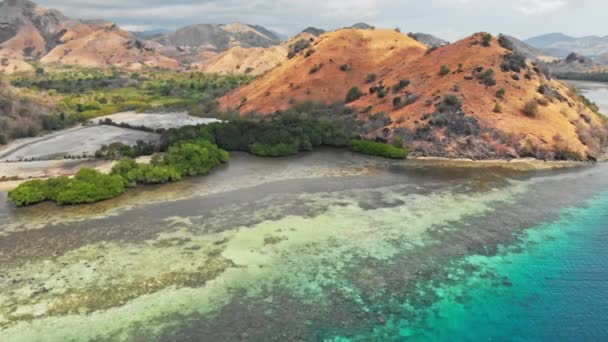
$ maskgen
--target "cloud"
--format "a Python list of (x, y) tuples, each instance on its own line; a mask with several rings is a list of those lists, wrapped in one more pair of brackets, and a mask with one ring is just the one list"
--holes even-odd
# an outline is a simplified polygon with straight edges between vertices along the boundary
[(543, 15), (548, 13), (555, 12), (561, 9), (567, 5), (567, 2), (564, 0), (520, 0), (518, 5), (516, 5), (516, 9), (522, 13), (526, 15)]
[[(47, 7), (56, 8), (73, 18), (101, 19), (112, 20), (124, 27), (168, 28), (172, 29), (198, 23), (218, 24), (236, 22), (242, 22), (270, 27), (277, 31), (294, 34), (309, 26), (331, 29), (347, 26), (362, 21), (378, 27), (400, 27), (405, 31), (426, 32), (454, 40), (478, 31), (501, 32), (522, 36), (528, 36), (551, 31), (564, 31), (570, 34), (606, 34), (601, 15), (608, 10), (608, 1), (602, 0), (423, 0), (188, 0), (34, 0)], [(552, 14), (543, 18), (543, 24), (539, 25), (537, 16)]]

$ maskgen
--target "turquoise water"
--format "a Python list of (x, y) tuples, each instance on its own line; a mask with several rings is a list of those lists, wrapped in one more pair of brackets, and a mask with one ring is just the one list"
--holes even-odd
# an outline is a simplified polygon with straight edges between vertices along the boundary
[[(429, 318), (416, 328), (412, 328), (413, 322), (393, 317), (387, 325), (375, 328), (373, 333), (341, 340), (395, 340), (430, 341), (606, 341), (608, 337), (608, 191), (586, 201), (583, 206), (564, 209), (557, 220), (538, 224), (526, 232), (521, 243), (508, 247), (502, 247), (500, 253), (492, 257), (478, 256), (468, 256), (461, 264), (476, 266), (476, 272), (456, 285), (436, 289), (442, 298), (429, 309)], [(456, 267), (451, 272), (458, 273), (460, 267)]]
[(145, 187), (113, 200), (92, 205), (66, 208), (47, 204), (21, 209), (11, 207), (0, 193), (0, 341), (407, 341), (608, 341), (607, 302), (608, 164), (562, 171), (518, 172), (496, 168), (440, 167), (414, 161), (389, 161), (338, 150), (326, 150), (286, 159), (261, 159), (237, 153), (221, 172), (167, 186)]

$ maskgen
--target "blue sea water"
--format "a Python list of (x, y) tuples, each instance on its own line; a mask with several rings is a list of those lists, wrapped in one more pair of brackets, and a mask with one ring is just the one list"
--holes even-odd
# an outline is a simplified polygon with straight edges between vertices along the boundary
[(478, 270), (463, 283), (438, 289), (443, 299), (429, 309), (429, 317), (422, 326), (412, 328), (410, 322), (395, 320), (392, 326), (377, 329), (376, 340), (455, 341), (608, 341), (608, 191), (587, 201), (583, 206), (564, 209), (558, 220), (539, 224), (526, 232), (521, 244), (502, 249), (501, 253), (491, 257), (479, 256), (469, 256), (464, 262), (478, 266)]

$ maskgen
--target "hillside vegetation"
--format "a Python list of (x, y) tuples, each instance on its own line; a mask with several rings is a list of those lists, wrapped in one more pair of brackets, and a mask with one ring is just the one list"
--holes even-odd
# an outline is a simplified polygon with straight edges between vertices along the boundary
[(216, 98), (230, 90), (249, 81), (250, 77), (242, 76), (229, 77), (196, 73), (151, 72), (132, 73), (116, 70), (69, 68), (47, 73), (43, 68), (41, 73), (31, 76), (13, 77), (11, 81), (12, 87), (5, 84), (0, 88), (0, 111), (0, 134), (4, 135), (5, 141), (17, 138), (34, 136), (42, 131), (56, 130), (72, 126), (97, 117), (124, 111), (186, 110), (195, 115), (217, 115)]
[[(298, 101), (308, 100), (328, 104), (347, 101), (349, 106), (357, 110), (356, 120), (365, 122), (379, 115), (389, 118), (384, 124), (364, 136), (368, 139), (389, 142), (399, 141), (418, 156), (463, 157), (478, 159), (532, 157), (543, 159), (597, 159), (608, 139), (605, 120), (573, 90), (549, 77), (540, 67), (529, 62), (507, 40), (480, 33), (446, 46), (428, 49), (416, 41), (394, 30), (360, 30), (346, 29), (328, 33), (286, 63), (220, 99), (221, 109), (236, 108), (244, 115), (270, 115), (287, 109)], [(358, 89), (357, 97), (350, 93)]]

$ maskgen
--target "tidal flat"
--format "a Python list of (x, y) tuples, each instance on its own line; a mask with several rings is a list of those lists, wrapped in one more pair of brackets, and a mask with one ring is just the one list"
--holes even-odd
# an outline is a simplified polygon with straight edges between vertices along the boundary
[[(488, 322), (489, 329), (470, 329), (468, 338), (505, 340), (514, 322), (527, 319), (530, 329), (520, 329), (521, 336), (570, 338), (577, 336), (577, 317), (593, 309), (596, 324), (584, 331), (597, 337), (606, 336), (608, 279), (604, 271), (591, 274), (595, 286), (585, 294), (598, 299), (589, 303), (585, 312), (569, 306), (569, 318), (547, 331), (536, 330), (570, 294), (572, 287), (554, 288), (541, 281), (555, 276), (557, 261), (570, 260), (569, 267), (577, 270), (576, 260), (589, 261), (573, 246), (588, 246), (607, 230), (608, 181), (606, 164), (567, 170), (523, 172), (494, 167), (478, 168), (428, 165), (417, 161), (390, 161), (332, 149), (324, 150), (282, 159), (263, 159), (235, 152), (230, 163), (210, 175), (166, 186), (143, 187), (118, 198), (88, 206), (60, 207), (47, 203), (18, 210), (6, 202), (6, 193), (0, 194), (0, 335), (3, 341), (297, 341), (440, 340), (455, 332), (454, 315), (462, 322)], [(497, 315), (506, 307), (520, 318)]]

